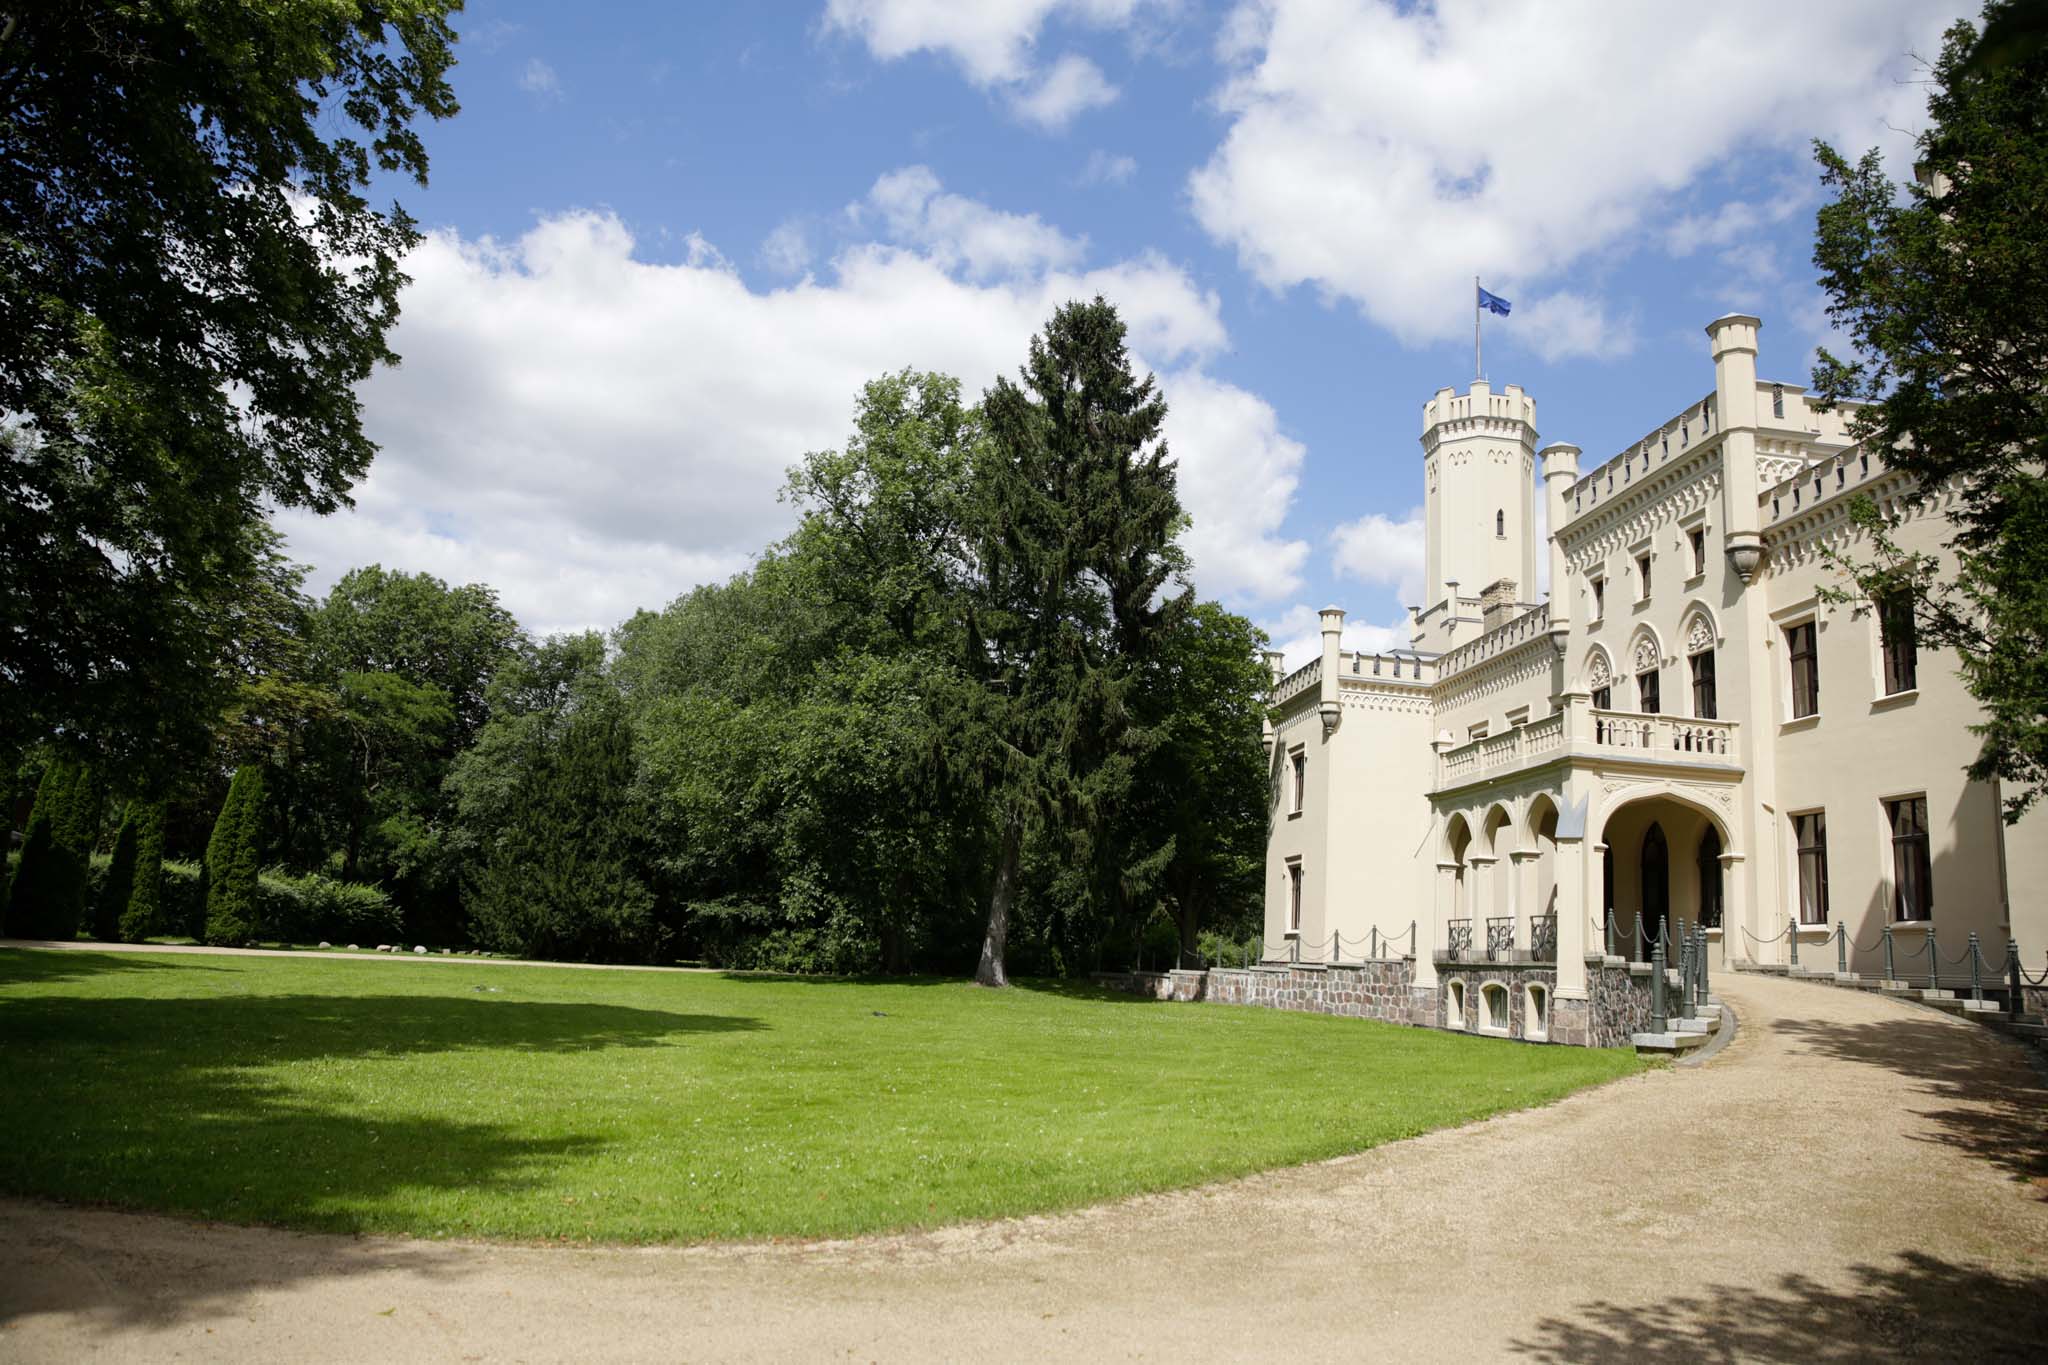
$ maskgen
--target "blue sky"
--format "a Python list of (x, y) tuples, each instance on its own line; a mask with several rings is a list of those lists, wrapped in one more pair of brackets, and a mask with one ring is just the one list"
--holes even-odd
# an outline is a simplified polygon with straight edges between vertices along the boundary
[(1029, 334), (1062, 298), (1100, 290), (1124, 309), (1140, 359), (1161, 375), (1190, 511), (1197, 587), (1297, 643), (1327, 600), (1350, 608), (1349, 645), (1392, 644), (1419, 571), (1419, 406), (1437, 387), (1471, 379), (1471, 276), (1516, 302), (1512, 318), (1488, 320), (1487, 372), (1536, 394), (1542, 433), (1604, 458), (1709, 387), (1703, 323), (1738, 307), (1765, 318), (1763, 370), (1801, 381), (1827, 328), (1808, 258), (1817, 191), (1811, 139), (1900, 156), (1924, 116), (1916, 63), (1959, 9), (1895, 0), (1675, 7), (1600, 3), (1200, 3), (1196, 0), (861, 0), (564, 6), (479, 0), (459, 18), (458, 118), (427, 129), (432, 186), (385, 185), (427, 229), (394, 343), (406, 362), (365, 385), (366, 423), (384, 449), (351, 514), (281, 519), (316, 588), (367, 561), (493, 584), (531, 629), (602, 627), (739, 569), (790, 522), (775, 493), (787, 464), (842, 439), (860, 381), (906, 365), (958, 373), (972, 394), (1021, 360)]

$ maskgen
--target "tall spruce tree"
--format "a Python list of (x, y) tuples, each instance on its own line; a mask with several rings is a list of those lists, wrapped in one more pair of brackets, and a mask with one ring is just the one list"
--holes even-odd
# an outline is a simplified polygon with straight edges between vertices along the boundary
[(256, 765), (244, 765), (235, 772), (206, 850), (206, 916), (204, 940), (213, 945), (240, 946), (251, 941), (259, 928), (258, 879), (260, 864), (259, 836), (262, 793), (262, 769)]
[(520, 750), (517, 774), (509, 790), (498, 794), (501, 823), (479, 875), (471, 905), (473, 927), (492, 947), (528, 956), (574, 960), (644, 961), (656, 956), (663, 939), (645, 874), (650, 861), (644, 842), (645, 822), (634, 802), (633, 736), (623, 704), (602, 680), (585, 681), (558, 716), (531, 716), (513, 743)]
[(130, 816), (135, 826), (135, 851), (129, 891), (119, 913), (115, 935), (122, 941), (138, 942), (161, 929), (163, 867), (166, 807), (162, 799), (131, 802)]
[(1186, 564), (1175, 538), (1185, 521), (1161, 429), (1167, 409), (1150, 374), (1140, 381), (1131, 370), (1123, 325), (1113, 306), (1099, 298), (1063, 305), (1031, 343), (1021, 387), (1001, 378), (983, 400), (990, 446), (976, 462), (970, 512), (977, 532), (980, 574), (968, 599), (967, 666), (977, 685), (960, 698), (966, 746), (986, 772), (997, 820), (996, 855), (976, 982), (992, 987), (1007, 984), (1005, 958), (1025, 836), (1035, 821), (1068, 828), (1100, 821), (1127, 790), (1138, 758), (1154, 739), (1140, 722), (1131, 694), (1171, 626), (1188, 612), (1193, 593), (1165, 594)]

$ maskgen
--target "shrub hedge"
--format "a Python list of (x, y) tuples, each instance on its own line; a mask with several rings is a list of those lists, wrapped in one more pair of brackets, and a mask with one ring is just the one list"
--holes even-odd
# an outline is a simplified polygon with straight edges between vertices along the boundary
[[(380, 887), (340, 881), (317, 874), (296, 875), (277, 868), (263, 869), (258, 879), (258, 938), (273, 942), (395, 942), (402, 934), (400, 910)], [(168, 859), (161, 863), (160, 899), (155, 917), (148, 923), (123, 923), (122, 937), (200, 937), (206, 914), (203, 868), (198, 862)], [(95, 854), (88, 867), (89, 894), (96, 902), (106, 889), (112, 858)], [(11, 873), (19, 854), (9, 853), (7, 870)]]

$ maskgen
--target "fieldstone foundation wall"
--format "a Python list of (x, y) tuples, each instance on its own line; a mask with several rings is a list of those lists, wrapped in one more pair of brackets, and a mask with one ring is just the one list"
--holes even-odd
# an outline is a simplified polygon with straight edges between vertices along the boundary
[[(1631, 963), (1620, 957), (1591, 955), (1586, 959), (1589, 1046), (1628, 1046), (1633, 1035), (1650, 1031), (1652, 1008), (1652, 970), (1649, 964)], [(1679, 972), (1666, 968), (1667, 1008), (1671, 1014), (1679, 1014)]]
[(1432, 1026), (1438, 1014), (1434, 989), (1415, 987), (1413, 959), (1401, 958), (1346, 964), (1282, 964), (1162, 973), (1096, 973), (1095, 980), (1106, 986), (1162, 1000), (1205, 1001), (1377, 1020), (1414, 1026)]
[[(1537, 1042), (1566, 1042), (1572, 1040), (1559, 1036), (1555, 1027), (1556, 972), (1551, 963), (1460, 962), (1442, 954), (1434, 965), (1439, 978), (1437, 1010), (1431, 1024), (1436, 1027)], [(1507, 998), (1507, 1033), (1486, 1026), (1485, 991), (1488, 985), (1499, 985)], [(1548, 1016), (1541, 1028), (1531, 1016), (1531, 985), (1541, 991)], [(1451, 1013), (1460, 1000), (1463, 1008), (1457, 1020)]]
[[(1565, 1045), (1604, 1047), (1628, 1046), (1633, 1034), (1648, 1031), (1651, 1008), (1649, 967), (1595, 954), (1586, 960), (1588, 991), (1585, 1000), (1557, 999), (1555, 964), (1436, 961), (1437, 987), (1417, 987), (1412, 957), (1348, 964), (1279, 964), (1193, 971), (1097, 973), (1094, 979), (1107, 987), (1159, 1000), (1244, 1005), (1446, 1029), (1453, 996), (1462, 995), (1462, 1032)], [(1493, 982), (1508, 992), (1507, 1033), (1481, 1027), (1484, 988)], [(1547, 1037), (1532, 1025), (1529, 986), (1541, 989), (1548, 1014)], [(1677, 972), (1667, 972), (1668, 1001), (1675, 1013), (1678, 997)]]

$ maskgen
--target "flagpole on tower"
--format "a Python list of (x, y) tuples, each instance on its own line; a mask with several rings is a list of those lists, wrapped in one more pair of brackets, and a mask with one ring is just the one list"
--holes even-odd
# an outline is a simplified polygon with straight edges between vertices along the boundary
[(1474, 334), (1475, 356), (1475, 381), (1483, 377), (1481, 337), (1480, 279), (1475, 274), (1474, 281)]

